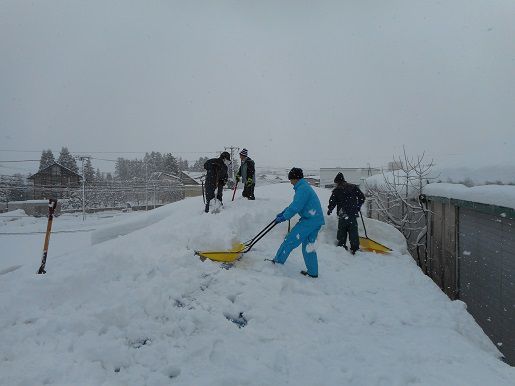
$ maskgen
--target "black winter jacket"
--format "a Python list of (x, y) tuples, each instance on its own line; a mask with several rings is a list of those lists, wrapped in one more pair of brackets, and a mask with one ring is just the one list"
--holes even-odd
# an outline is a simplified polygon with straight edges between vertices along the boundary
[(224, 162), (222, 158), (213, 158), (205, 161), (204, 167), (207, 171), (206, 178), (206, 185), (214, 185), (216, 186), (220, 184), (225, 185), (228, 179), (228, 169)]
[(329, 202), (328, 208), (331, 212), (337, 206), (337, 210), (338, 216), (342, 217), (346, 215), (357, 217), (361, 207), (365, 200), (365, 197), (357, 185), (352, 184), (345, 182), (338, 184), (333, 190)]

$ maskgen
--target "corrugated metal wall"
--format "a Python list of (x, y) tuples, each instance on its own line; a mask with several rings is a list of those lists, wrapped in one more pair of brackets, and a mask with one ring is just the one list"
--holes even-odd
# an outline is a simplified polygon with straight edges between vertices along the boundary
[(509, 363), (515, 365), (515, 233), (514, 229), (515, 221), (495, 214), (489, 214), (462, 207), (459, 211), (458, 253), (459, 259), (459, 298), (465, 302), (469, 311), (486, 333), (505, 355)]
[(429, 226), (428, 251), (427, 267), (422, 267), (425, 271), (451, 299), (456, 299), (457, 295), (456, 262), (456, 208), (448, 202), (429, 201), (429, 208), (431, 212)]

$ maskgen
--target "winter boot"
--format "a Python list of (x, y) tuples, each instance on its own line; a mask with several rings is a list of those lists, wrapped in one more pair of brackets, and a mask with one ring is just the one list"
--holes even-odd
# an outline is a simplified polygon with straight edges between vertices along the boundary
[(302, 275), (311, 277), (312, 278), (316, 278), (319, 276), (317, 275), (310, 275), (306, 270), (305, 272), (304, 270), (300, 272)]
[(209, 211), (209, 204), (208, 202), (205, 206), (205, 210), (204, 210), (207, 214)]

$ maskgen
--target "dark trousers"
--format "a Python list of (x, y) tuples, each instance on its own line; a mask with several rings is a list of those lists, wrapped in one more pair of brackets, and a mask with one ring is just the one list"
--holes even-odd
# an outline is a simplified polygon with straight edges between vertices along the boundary
[(244, 188), (242, 194), (242, 196), (247, 198), (250, 200), (255, 200), (254, 193), (255, 184), (248, 186), (245, 183)]
[(344, 217), (339, 217), (338, 225), (337, 238), (339, 246), (346, 246), (347, 239), (347, 235), (349, 236), (350, 246), (351, 251), (355, 251), (359, 249), (359, 237), (358, 230), (357, 217), (351, 216), (346, 216)]
[(225, 186), (221, 183), (218, 183), (218, 185), (216, 185), (212, 182), (207, 183), (209, 182), (206, 181), (205, 189), (206, 199), (206, 203), (209, 204), (209, 203), (215, 196), (215, 190), (217, 190), (216, 197), (219, 201), (222, 201), (223, 193), (223, 186)]

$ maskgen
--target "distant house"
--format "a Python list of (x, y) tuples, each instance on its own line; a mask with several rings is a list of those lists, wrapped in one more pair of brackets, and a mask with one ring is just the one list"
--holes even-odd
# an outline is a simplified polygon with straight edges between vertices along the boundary
[(366, 178), (376, 174), (381, 173), (381, 170), (377, 168), (366, 167), (360, 168), (347, 168), (336, 167), (332, 168), (320, 168), (320, 187), (331, 188), (335, 187), (334, 180), (335, 176), (340, 172), (343, 174), (346, 181), (353, 184), (360, 185)]
[(146, 184), (148, 191), (150, 194), (151, 201), (155, 205), (160, 205), (177, 201), (184, 198), (184, 185), (180, 177), (172, 173), (158, 172), (153, 172), (150, 176)]
[(202, 187), (201, 187), (203, 176), (206, 174), (202, 172), (188, 172), (180, 171), (179, 175), (184, 185), (185, 197), (193, 197), (202, 195)]
[(33, 197), (35, 200), (42, 199), (54, 198), (58, 199), (66, 196), (67, 190), (79, 188), (82, 180), (80, 175), (56, 162), (41, 170), (27, 179), (33, 181)]
[(206, 173), (192, 172), (188, 172), (180, 171), (179, 173), (179, 177), (185, 186), (186, 185), (200, 185), (199, 178), (200, 180), (200, 176), (205, 174)]

